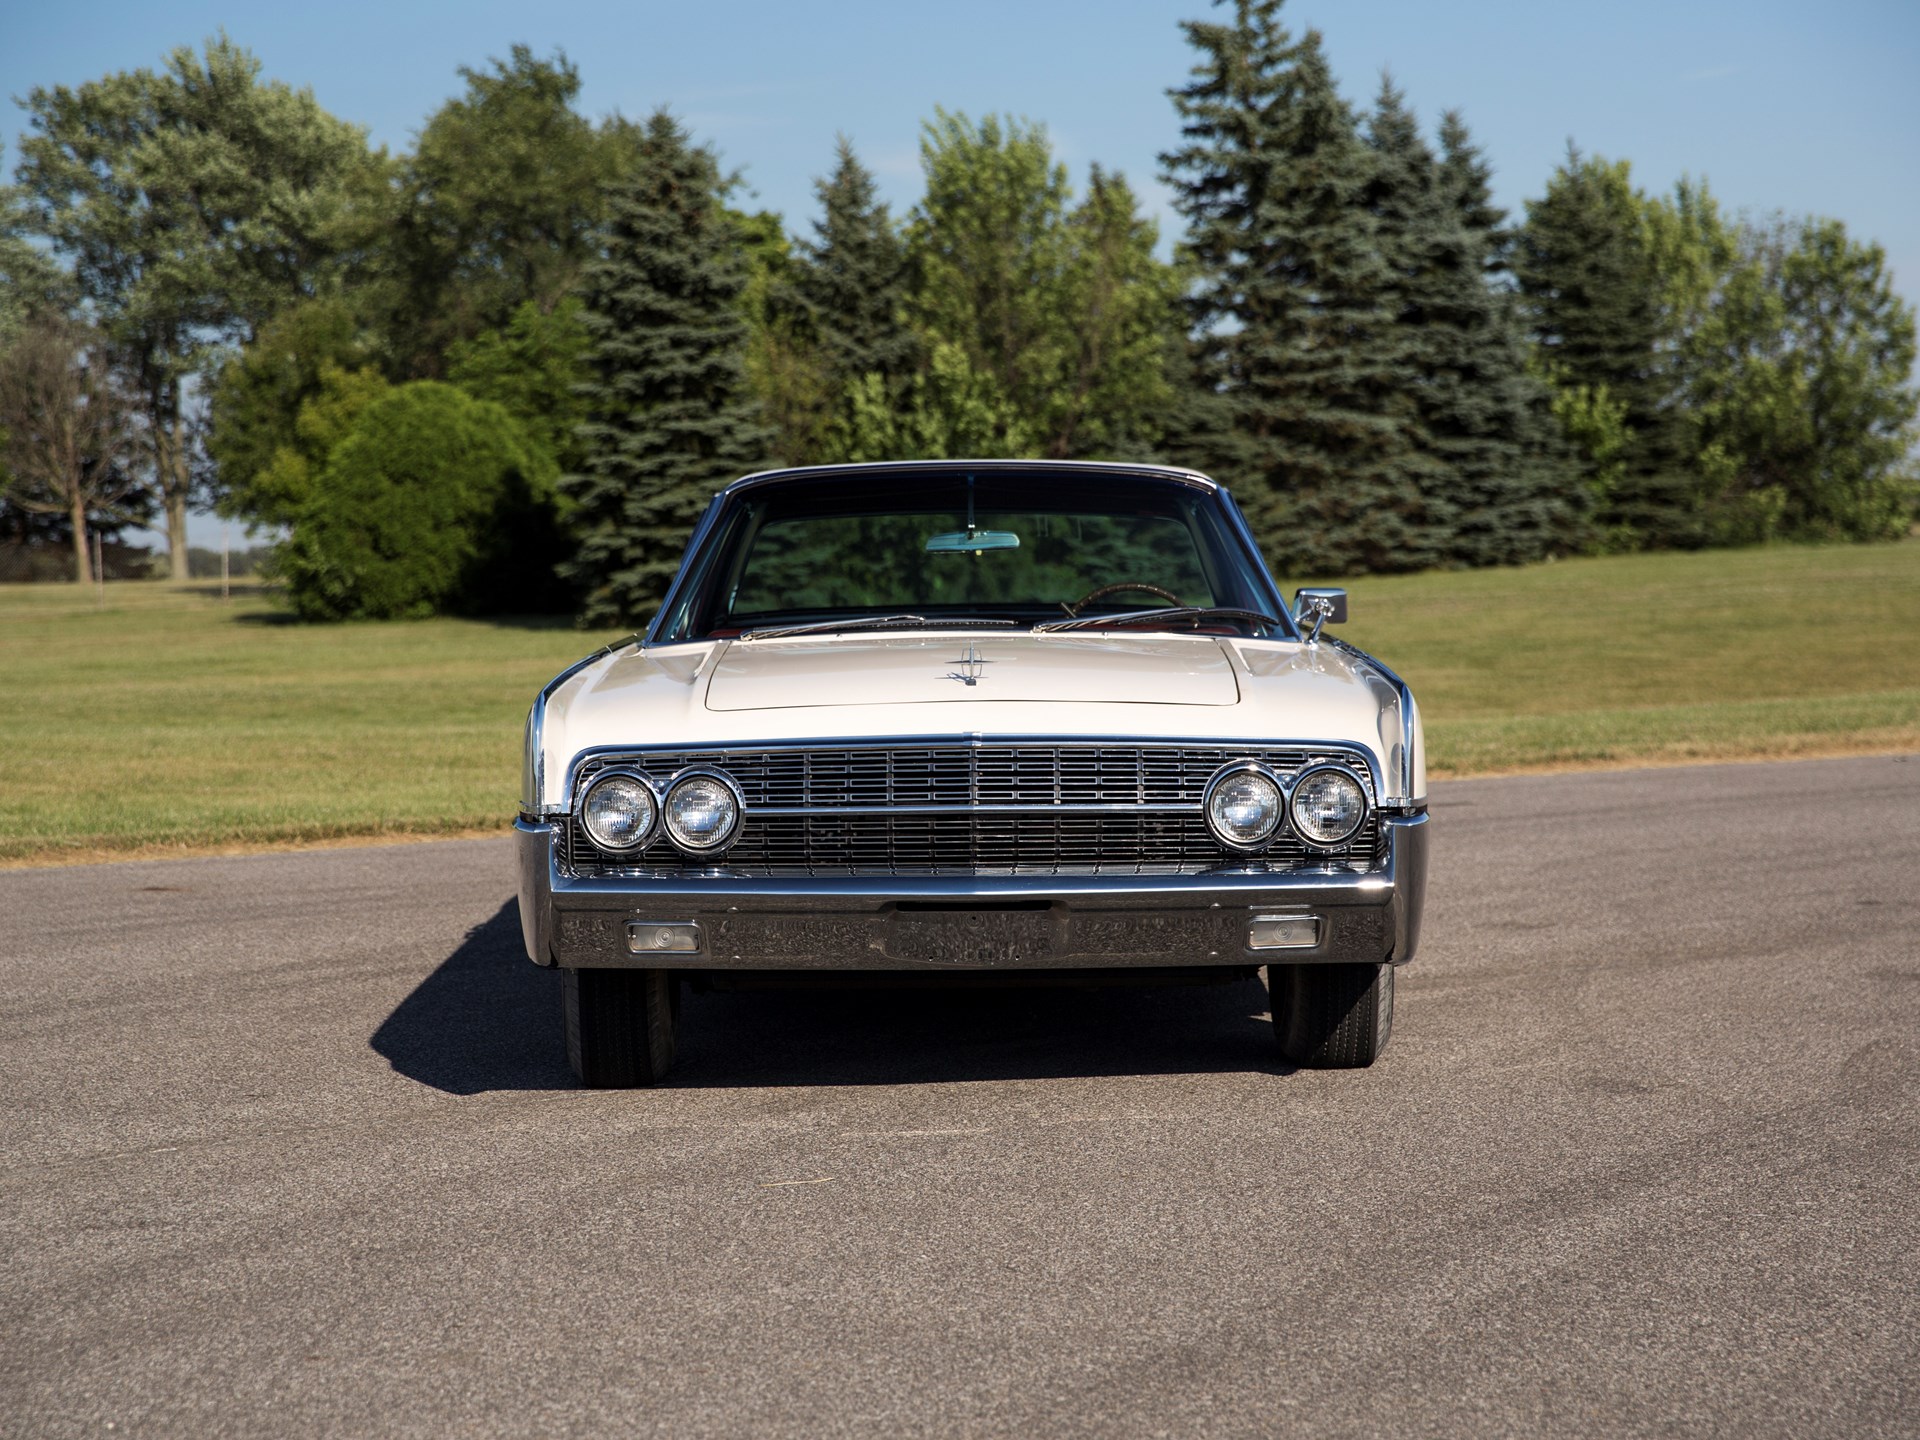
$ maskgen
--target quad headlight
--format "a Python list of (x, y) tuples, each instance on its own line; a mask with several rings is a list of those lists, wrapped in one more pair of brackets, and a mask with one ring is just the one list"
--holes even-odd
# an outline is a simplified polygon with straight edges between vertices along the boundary
[(1334, 847), (1343, 844), (1359, 830), (1367, 815), (1367, 798), (1363, 787), (1351, 772), (1339, 766), (1323, 765), (1306, 770), (1297, 777), (1292, 793), (1289, 807), (1294, 828), (1305, 841), (1317, 847)]
[(1239, 762), (1218, 772), (1209, 782), (1204, 797), (1205, 818), (1215, 837), (1232, 849), (1253, 851), (1265, 848), (1280, 829), (1286, 808), (1279, 778), (1255, 762)]
[(665, 792), (664, 819), (666, 833), (675, 846), (690, 854), (711, 854), (725, 849), (739, 832), (743, 806), (741, 794), (731, 778), (716, 770), (685, 771), (670, 782)]
[(581, 822), (595, 844), (606, 850), (625, 852), (643, 847), (653, 837), (660, 810), (653, 788), (643, 776), (629, 772), (613, 771), (598, 777), (584, 794), (580, 809)]

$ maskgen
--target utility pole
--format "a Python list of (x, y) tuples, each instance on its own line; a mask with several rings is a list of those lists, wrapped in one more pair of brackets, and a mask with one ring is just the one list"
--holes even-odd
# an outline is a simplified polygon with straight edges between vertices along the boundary
[(221, 573), (223, 602), (230, 603), (229, 568), (229, 543), (230, 525), (223, 522), (222, 535), (222, 569)]

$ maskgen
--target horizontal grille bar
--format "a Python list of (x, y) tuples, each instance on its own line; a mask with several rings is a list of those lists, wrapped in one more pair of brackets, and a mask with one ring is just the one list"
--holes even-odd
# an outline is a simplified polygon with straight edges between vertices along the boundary
[[(1244, 860), (1216, 841), (1199, 813), (1205, 784), (1228, 761), (1256, 758), (1284, 774), (1321, 761), (1349, 763), (1371, 796), (1372, 786), (1364, 762), (1344, 751), (1214, 746), (949, 742), (906, 746), (709, 748), (593, 755), (579, 764), (573, 784), (576, 796), (605, 768), (635, 768), (662, 778), (692, 764), (720, 767), (740, 785), (747, 809), (740, 839), (719, 863), (733, 873), (756, 876), (1124, 874), (1140, 875), (1195, 873)], [(716, 863), (685, 857), (661, 840), (637, 858), (598, 851), (575, 819), (564, 828), (564, 862), (577, 873), (684, 874)], [(1377, 863), (1377, 824), (1372, 818), (1348, 847), (1332, 856), (1307, 850), (1287, 834), (1260, 860), (1276, 869), (1328, 863), (1365, 871)]]

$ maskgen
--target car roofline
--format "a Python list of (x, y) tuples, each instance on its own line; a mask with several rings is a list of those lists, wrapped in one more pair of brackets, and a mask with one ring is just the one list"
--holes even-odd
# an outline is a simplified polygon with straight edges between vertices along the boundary
[(865, 462), (803, 467), (793, 467), (755, 472), (733, 482), (717, 493), (722, 498), (740, 491), (776, 483), (837, 475), (879, 474), (906, 471), (1050, 470), (1071, 473), (1112, 473), (1164, 479), (1212, 493), (1225, 489), (1220, 483), (1199, 472), (1179, 467), (1130, 462), (1077, 460), (960, 459), (956, 460), (918, 460)]

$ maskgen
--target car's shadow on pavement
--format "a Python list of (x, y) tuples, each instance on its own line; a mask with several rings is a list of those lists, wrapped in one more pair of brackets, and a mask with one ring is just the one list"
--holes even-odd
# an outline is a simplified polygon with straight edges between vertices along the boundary
[(573, 1082), (560, 1032), (559, 973), (529, 964), (523, 948), (517, 900), (509, 900), (495, 915), (469, 931), (464, 941), (402, 1000), (372, 1034), (369, 1044), (401, 1074), (442, 1091), (465, 1095), (489, 1091), (570, 1088)]
[[(683, 994), (678, 1061), (664, 1088), (894, 1084), (1138, 1074), (1286, 1071), (1265, 1016), (1267, 996), (1258, 980), (1223, 984), (1166, 986), (764, 989)], [(522, 952), (517, 902), (508, 900), (401, 1002), (371, 1036), (370, 1045), (402, 1075), (449, 1093), (573, 1088), (561, 1034), (559, 974), (530, 965)]]

